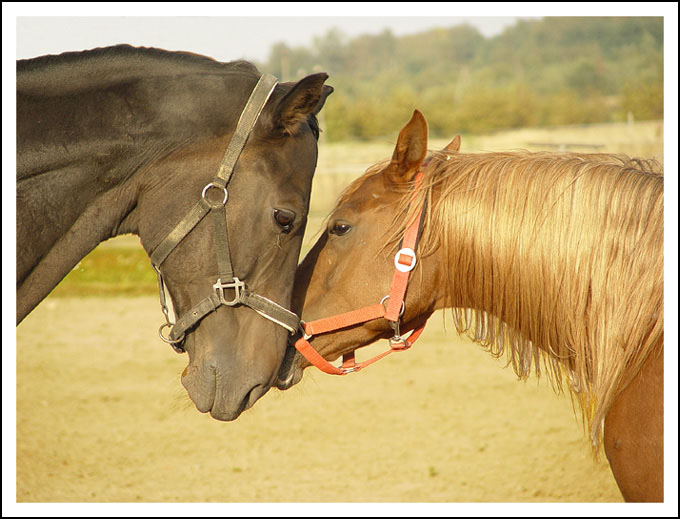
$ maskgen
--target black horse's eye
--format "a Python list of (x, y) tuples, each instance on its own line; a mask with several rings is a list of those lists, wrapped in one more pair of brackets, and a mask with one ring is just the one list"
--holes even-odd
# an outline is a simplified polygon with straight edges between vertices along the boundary
[(351, 225), (345, 223), (339, 222), (335, 222), (328, 232), (335, 235), (340, 236), (347, 234), (351, 229)]
[(292, 230), (296, 214), (291, 211), (286, 210), (282, 209), (274, 209), (273, 214), (273, 218), (276, 223), (281, 229), (283, 233), (288, 233)]

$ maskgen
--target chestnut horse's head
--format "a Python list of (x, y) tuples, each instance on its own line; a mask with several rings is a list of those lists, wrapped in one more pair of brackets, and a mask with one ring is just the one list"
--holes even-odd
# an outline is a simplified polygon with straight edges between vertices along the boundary
[[(391, 161), (376, 165), (348, 188), (327, 220), (327, 228), (299, 266), (296, 274), (292, 308), (301, 312), (302, 320), (306, 322), (354, 310), (381, 302), (389, 292), (394, 270), (394, 259), (405, 222), (412, 216), (408, 206), (413, 188), (413, 180), (427, 154), (427, 124), (422, 114), (416, 110), (411, 119), (400, 132)], [(438, 286), (438, 269), (426, 267), (429, 262), (437, 261), (436, 252), (425, 257), (419, 257), (415, 268), (411, 274), (419, 280), (406, 291), (405, 312), (401, 319), (401, 332), (410, 330), (424, 322), (440, 304)], [(357, 326), (352, 326), (330, 333), (319, 335), (311, 339), (311, 346), (327, 360), (333, 360), (381, 338), (388, 338), (394, 333), (386, 319), (376, 319)], [(279, 375), (279, 388), (286, 388), (298, 382), (302, 375), (302, 370), (310, 365), (307, 360), (290, 349)], [(460, 145), (460, 138), (456, 137), (444, 150), (448, 152), (456, 152)]]

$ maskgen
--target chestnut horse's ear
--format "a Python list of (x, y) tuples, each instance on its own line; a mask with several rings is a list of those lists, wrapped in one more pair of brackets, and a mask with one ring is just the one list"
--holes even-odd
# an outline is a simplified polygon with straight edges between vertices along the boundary
[(418, 170), (427, 153), (428, 129), (426, 120), (420, 111), (414, 110), (413, 114), (410, 120), (400, 131), (391, 161), (386, 170), (389, 179), (396, 183), (405, 182), (410, 180)]
[(456, 135), (450, 143), (445, 146), (444, 151), (453, 152), (459, 152), (461, 143), (461, 139), (460, 135)]
[(316, 115), (322, 108), (328, 95), (333, 92), (333, 88), (323, 84), (329, 75), (323, 72), (307, 76), (295, 84), (291, 90), (282, 98), (275, 109), (274, 120), (274, 127), (288, 135), (295, 134), (300, 127), (307, 119), (310, 114)]

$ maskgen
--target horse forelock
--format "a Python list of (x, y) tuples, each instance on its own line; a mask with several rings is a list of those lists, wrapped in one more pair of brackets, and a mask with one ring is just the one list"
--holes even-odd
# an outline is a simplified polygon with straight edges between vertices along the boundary
[[(621, 155), (512, 152), (470, 154), (434, 152), (424, 171), (424, 184), (411, 204), (412, 183), (395, 188), (403, 190), (385, 246), (393, 246), (426, 198), (429, 202), (418, 254), (424, 257), (441, 247), (447, 260), (448, 292), (460, 305), (451, 312), (458, 331), (471, 337), (496, 356), (506, 355), (519, 377), (528, 377), (533, 366), (537, 375), (545, 374), (559, 393), (565, 385), (579, 405), (596, 451), (599, 447), (603, 421), (616, 396), (639, 370), (646, 357), (663, 342), (663, 169), (656, 161), (633, 159)], [(385, 167), (384, 163), (371, 169), (342, 195), (349, 197), (369, 178)]]

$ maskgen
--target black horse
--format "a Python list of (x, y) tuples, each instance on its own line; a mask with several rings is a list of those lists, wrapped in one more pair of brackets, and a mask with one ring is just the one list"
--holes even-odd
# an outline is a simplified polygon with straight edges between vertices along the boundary
[[(271, 82), (262, 94), (261, 75), (253, 64), (242, 61), (223, 63), (199, 55), (122, 45), (82, 52), (17, 61), (17, 323), (21, 322), (79, 261), (99, 243), (116, 235), (131, 233), (139, 236), (159, 275), (162, 302), (167, 288), (183, 328), (171, 332), (166, 340), (190, 355), (181, 380), (197, 408), (221, 420), (234, 420), (274, 384), (286, 348), (288, 332), (264, 307), (280, 317), (291, 300), (293, 280), (306, 222), (313, 174), (316, 166), (319, 129), (316, 118), (332, 88), (324, 85), (327, 73), (312, 74), (296, 83)], [(251, 95), (259, 98), (260, 106), (243, 111)], [(231, 270), (232, 283), (215, 279), (225, 270)], [(196, 307), (212, 306), (197, 317)], [(120, 323), (121, 342), (124, 338), (125, 323)], [(222, 218), (202, 218), (212, 212)], [(195, 216), (202, 202), (204, 212)]]

